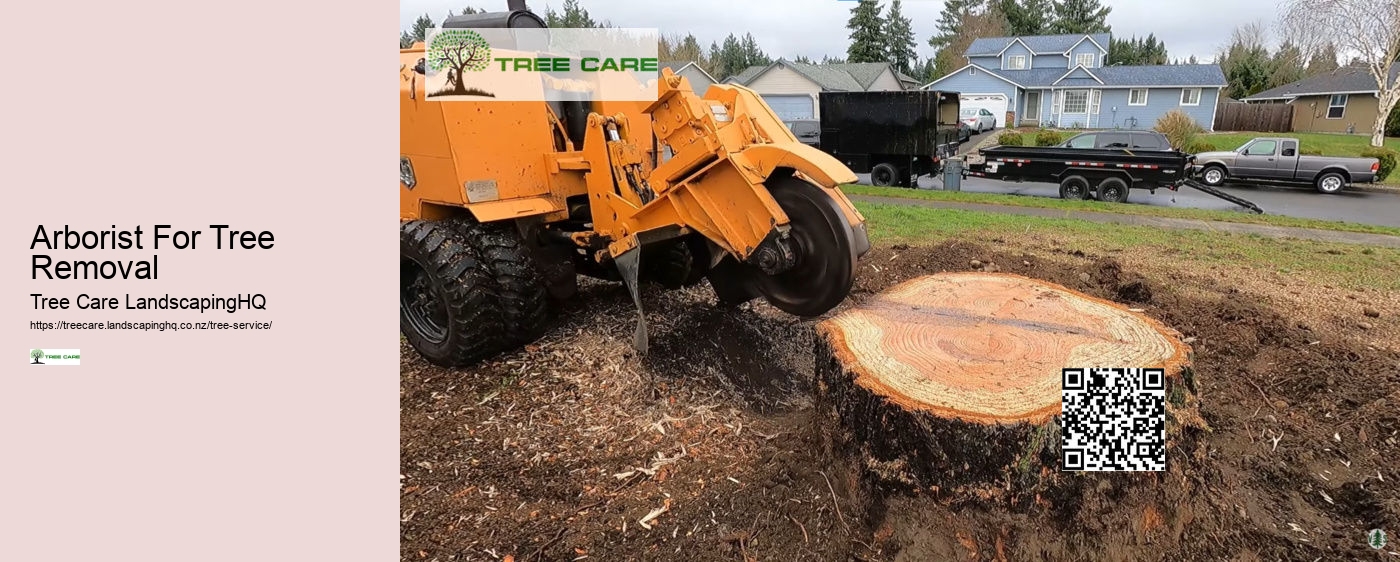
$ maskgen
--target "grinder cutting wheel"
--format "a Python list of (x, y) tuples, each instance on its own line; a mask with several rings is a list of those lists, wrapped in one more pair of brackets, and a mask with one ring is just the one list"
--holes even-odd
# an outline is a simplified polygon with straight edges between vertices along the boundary
[(759, 251), (769, 251), (773, 258), (754, 260), (758, 264), (740, 264), (730, 259), (710, 271), (708, 277), (718, 296), (727, 304), (736, 304), (760, 296), (784, 312), (801, 316), (818, 316), (830, 310), (844, 300), (853, 285), (857, 259), (870, 248), (861, 223), (858, 229), (851, 226), (839, 205), (820, 188), (808, 182), (794, 178), (786, 178), (769, 189), (789, 220), (786, 236), (777, 250), (761, 247)]
[[(470, 364), (537, 339), (546, 329), (549, 305), (573, 297), (577, 273), (625, 282), (641, 312), (640, 282), (650, 280), (672, 289), (708, 279), (722, 302), (732, 304), (761, 297), (785, 312), (808, 317), (824, 314), (843, 301), (853, 286), (857, 259), (869, 249), (864, 219), (838, 187), (858, 178), (837, 159), (798, 140), (757, 93), (739, 85), (717, 84), (698, 95), (686, 79), (665, 68), (659, 79), (654, 103), (612, 101), (571, 94), (572, 101), (506, 102), (478, 99), (440, 100), (451, 93), (442, 74), (427, 75), (429, 69), (454, 67), (453, 49), (418, 45), (401, 51), (401, 329), (410, 345), (428, 360), (445, 366)], [(435, 42), (451, 40), (453, 29), (544, 27), (544, 21), (513, 0), (509, 12), (453, 16)], [(647, 349), (645, 314), (640, 314), (634, 346)]]

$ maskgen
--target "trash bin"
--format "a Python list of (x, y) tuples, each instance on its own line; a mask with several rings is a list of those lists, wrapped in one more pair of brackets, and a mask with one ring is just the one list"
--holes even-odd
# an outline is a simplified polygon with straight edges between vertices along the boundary
[(963, 161), (956, 158), (943, 159), (943, 189), (946, 191), (960, 191), (963, 168)]

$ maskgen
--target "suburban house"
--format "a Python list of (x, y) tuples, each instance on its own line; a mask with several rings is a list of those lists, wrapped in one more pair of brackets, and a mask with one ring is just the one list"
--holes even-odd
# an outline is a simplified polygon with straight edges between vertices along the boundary
[[(1317, 132), (1371, 134), (1380, 112), (1377, 83), (1365, 67), (1345, 67), (1258, 93), (1243, 99), (1248, 103), (1281, 103), (1293, 106), (1292, 128), (1296, 132)], [(1391, 67), (1389, 81), (1394, 82), (1400, 74), (1400, 63)]]
[(897, 71), (888, 63), (859, 63), (819, 64), (799, 63), (780, 59), (774, 63), (764, 66), (752, 66), (723, 81), (746, 86), (761, 95), (780, 117), (786, 120), (820, 118), (819, 92), (901, 91), (918, 87), (917, 81)]
[(998, 117), (997, 125), (1108, 129), (1106, 128), (1150, 129), (1158, 118), (1172, 110), (1182, 110), (1208, 130), (1212, 128), (1216, 105), (1227, 82), (1218, 65), (1180, 65), (1114, 66), (1107, 56), (1110, 34), (1036, 36), (985, 38), (975, 40), (965, 53), (967, 65), (926, 85), (925, 89), (961, 92), (966, 104), (991, 110)]
[(702, 96), (709, 86), (718, 82), (714, 77), (693, 61), (664, 61), (659, 64), (660, 68), (670, 68), (675, 74), (687, 78), (695, 92)]

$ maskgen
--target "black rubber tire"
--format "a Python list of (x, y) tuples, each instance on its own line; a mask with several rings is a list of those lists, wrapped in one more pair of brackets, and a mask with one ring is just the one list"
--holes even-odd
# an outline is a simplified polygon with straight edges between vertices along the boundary
[(1101, 181), (1096, 188), (1096, 193), (1099, 200), (1104, 202), (1115, 203), (1123, 203), (1127, 202), (1129, 191), (1129, 186), (1123, 179), (1115, 177), (1108, 177)]
[[(1224, 184), (1226, 179), (1228, 178), (1228, 174), (1223, 166), (1216, 164), (1211, 164), (1203, 168), (1200, 177), (1202, 183), (1213, 187), (1217, 187)], [(1219, 175), (1217, 180), (1211, 181), (1207, 178), (1212, 176), (1211, 171), (1218, 171)]]
[[(1342, 174), (1337, 172), (1327, 172), (1320, 175), (1316, 178), (1314, 183), (1315, 189), (1321, 193), (1328, 194), (1333, 194), (1341, 192), (1345, 187), (1347, 183), (1346, 177)], [(1330, 186), (1335, 185), (1335, 187)]]
[(537, 270), (529, 251), (511, 222), (481, 224), (469, 218), (462, 218), (455, 223), (473, 249), (480, 255), (486, 271), (494, 281), (491, 288), (501, 312), (504, 345), (513, 348), (535, 341), (544, 333), (548, 326), (548, 294), (543, 275)]
[(754, 285), (769, 303), (787, 313), (804, 317), (814, 317), (825, 313), (844, 301), (853, 286), (858, 260), (851, 226), (838, 206), (822, 188), (797, 178), (789, 177), (767, 185), (774, 198), (789, 216), (793, 249), (800, 257), (798, 264), (790, 270), (772, 276), (757, 272), (754, 277)]
[(689, 242), (685, 237), (660, 243), (658, 247), (645, 250), (642, 267), (645, 278), (658, 284), (667, 289), (678, 289), (695, 285), (704, 278), (704, 264), (697, 262)]
[(888, 163), (879, 163), (871, 169), (871, 183), (876, 186), (887, 187), (894, 185), (899, 182), (899, 169)]
[(475, 363), (502, 350), (500, 310), (490, 288), (493, 282), (476, 253), (461, 232), (448, 223), (436, 221), (409, 221), (401, 225), (401, 260), (400, 305), (401, 332), (412, 347), (430, 363), (445, 366), (462, 366)]
[(1065, 178), (1060, 182), (1059, 194), (1062, 199), (1075, 200), (1084, 200), (1090, 198), (1090, 184), (1083, 176), (1073, 175)]

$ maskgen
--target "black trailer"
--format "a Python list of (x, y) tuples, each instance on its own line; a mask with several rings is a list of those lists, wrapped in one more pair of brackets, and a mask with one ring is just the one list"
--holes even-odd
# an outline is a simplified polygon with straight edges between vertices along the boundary
[(1060, 198), (1083, 199), (1095, 198), (1107, 202), (1127, 202), (1129, 189), (1147, 189), (1153, 192), (1160, 188), (1176, 191), (1182, 186), (1193, 188), (1259, 213), (1264, 212), (1254, 203), (1195, 181), (1189, 176), (1195, 159), (1193, 155), (1175, 151), (1050, 147), (1026, 147), (994, 146), (967, 155), (964, 174), (1010, 181), (1041, 181), (1058, 183)]
[(892, 91), (888, 92), (824, 92), (820, 94), (821, 149), (833, 155), (857, 173), (870, 173), (873, 184), (880, 186), (898, 185), (908, 187), (914, 186), (918, 176), (938, 173), (940, 160), (955, 156), (959, 142), (959, 95), (955, 92), (923, 91)]

